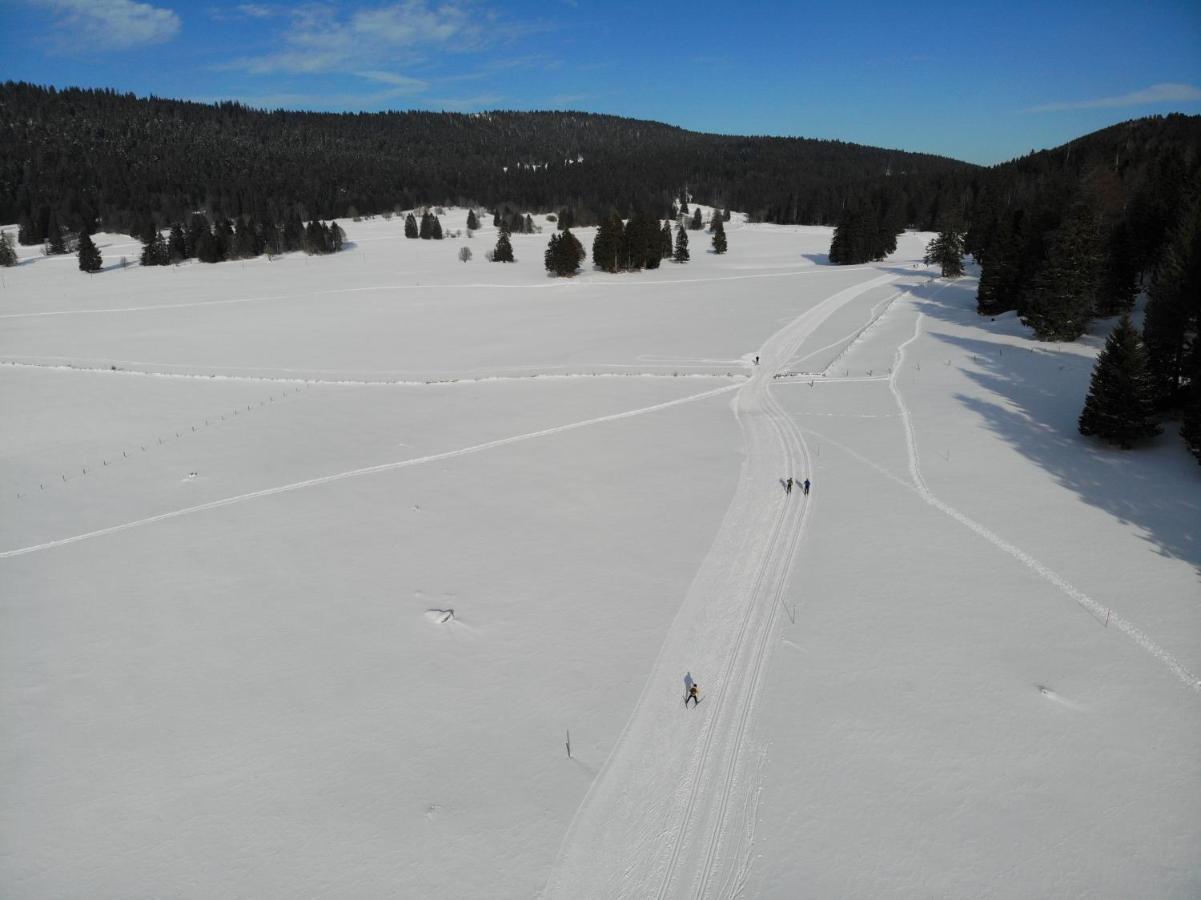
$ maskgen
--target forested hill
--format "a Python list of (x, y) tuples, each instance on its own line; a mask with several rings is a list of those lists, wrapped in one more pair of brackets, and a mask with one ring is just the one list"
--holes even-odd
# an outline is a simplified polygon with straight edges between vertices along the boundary
[(28, 221), (34, 238), (54, 219), (68, 230), (96, 224), (115, 231), (184, 219), (196, 209), (231, 218), (248, 215), (279, 220), (293, 210), (307, 217), (335, 218), (434, 203), (476, 204), (539, 211), (571, 208), (576, 222), (585, 225), (614, 210), (627, 215), (640, 210), (665, 216), (673, 198), (685, 189), (700, 202), (746, 211), (759, 220), (828, 225), (847, 209), (868, 202), (889, 207), (900, 222), (928, 228), (970, 201), (966, 187), (978, 168), (952, 159), (822, 140), (702, 134), (658, 123), (588, 113), (544, 112), (338, 114), (255, 110), (235, 103), (205, 104), (133, 96), (106, 90), (56, 89), (9, 81), (0, 86), (0, 222)]

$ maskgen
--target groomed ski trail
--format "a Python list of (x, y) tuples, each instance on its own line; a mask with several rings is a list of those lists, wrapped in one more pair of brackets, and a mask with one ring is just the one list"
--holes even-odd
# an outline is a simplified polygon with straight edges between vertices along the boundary
[[(807, 477), (809, 457), (801, 432), (771, 395), (772, 374), (788, 362), (808, 335), (840, 308), (865, 293), (902, 277), (886, 274), (837, 292), (789, 323), (769, 339), (760, 352), (761, 364), (752, 378), (740, 387), (732, 406), (745, 438), (746, 454), (737, 489), (715, 539), (669, 631), (641, 695), (623, 731), (571, 823), (544, 892), (545, 898), (730, 896), (738, 891), (747, 873), (757, 794), (755, 759), (742, 748), (771, 646), (771, 637), (812, 496), (786, 495), (779, 480), (790, 475), (800, 481)], [(695, 711), (683, 708), (682, 678), (690, 671), (709, 700)], [(744, 819), (736, 828), (729, 818), (740, 809)]]

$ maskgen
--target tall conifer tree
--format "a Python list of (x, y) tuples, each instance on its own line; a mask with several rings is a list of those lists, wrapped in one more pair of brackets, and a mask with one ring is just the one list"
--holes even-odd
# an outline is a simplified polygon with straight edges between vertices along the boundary
[(102, 257), (90, 235), (85, 230), (80, 236), (78, 248), (78, 259), (80, 271), (92, 273), (102, 270)]
[(1146, 353), (1139, 335), (1125, 314), (1109, 337), (1095, 365), (1088, 394), (1079, 422), (1079, 432), (1086, 436), (1097, 436), (1128, 450), (1136, 440), (1157, 435), (1161, 430), (1154, 417), (1154, 394), (1146, 363)]

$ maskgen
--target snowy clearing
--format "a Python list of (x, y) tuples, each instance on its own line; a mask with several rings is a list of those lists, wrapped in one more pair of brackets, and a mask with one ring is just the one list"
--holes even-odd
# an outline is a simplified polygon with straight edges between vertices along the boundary
[[(493, 228), (459, 240), (405, 241), (400, 218), (344, 224), (351, 247), (339, 255), (141, 269), (127, 236), (97, 235), (106, 270), (94, 276), (30, 251), (0, 281), (0, 392), (9, 425), (0, 436), (0, 774), (0, 883), (4, 896), (395, 897), (1199, 896), (1201, 888), (1201, 472), (1170, 428), (1148, 448), (1127, 454), (1080, 439), (1074, 427), (1104, 327), (1075, 345), (1036, 344), (1014, 317), (978, 318), (973, 277), (943, 283), (918, 261), (929, 235), (903, 234), (895, 256), (873, 266), (826, 266), (830, 229), (728, 223), (729, 254), (708, 254), (708, 235), (692, 232), (692, 262), (635, 274), (546, 278), (543, 235), (514, 235), (515, 265), (487, 263)], [(701, 704), (684, 708), (688, 680), (700, 684)]]

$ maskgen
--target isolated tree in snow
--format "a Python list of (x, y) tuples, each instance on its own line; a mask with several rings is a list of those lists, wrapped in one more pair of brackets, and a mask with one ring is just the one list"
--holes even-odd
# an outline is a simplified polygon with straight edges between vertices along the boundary
[(102, 267), (102, 256), (89, 234), (85, 231), (80, 236), (78, 250), (78, 257), (79, 267), (81, 271), (89, 273), (100, 271)]
[(700, 207), (695, 207), (689, 226), (689, 230), (701, 230), (703, 227), (703, 219), (702, 212)]
[(464, 245), (460, 250), (458, 256), (459, 260), (465, 263), (471, 260), (473, 255), (471, 249)]
[(660, 234), (660, 254), (662, 259), (672, 258), (674, 255), (674, 247), (671, 224), (675, 217), (664, 221)]
[(492, 255), (492, 262), (510, 263), (515, 261), (514, 254), (508, 230), (502, 227), (499, 233), (496, 245)]
[(964, 253), (963, 238), (963, 233), (954, 229), (948, 229), (941, 232), (927, 244), (923, 262), (928, 265), (935, 264), (940, 266), (942, 278), (957, 278), (963, 274), (963, 257)]
[(708, 227), (710, 232), (714, 232), (719, 224), (724, 223), (725, 219), (720, 208), (714, 206)]
[(404, 231), (406, 238), (419, 238), (419, 231), (416, 219), (413, 213), (411, 212), (406, 215)]
[(727, 240), (724, 228), (723, 220), (719, 217), (715, 217), (712, 224), (713, 229), (712, 234), (712, 245), (713, 249), (716, 254), (724, 254), (727, 250)]
[(475, 212), (473, 209), (469, 209), (466, 221), (466, 228), (471, 231), (478, 230), (480, 226)]
[(688, 246), (688, 239), (687, 234), (683, 226), (679, 225), (676, 232), (675, 247), (673, 258), (676, 263), (685, 263), (689, 261), (690, 257)]
[(11, 239), (8, 232), (0, 232), (0, 267), (12, 267), (17, 265), (18, 259), (15, 249), (12, 244)]
[(575, 274), (585, 257), (585, 252), (582, 246), (569, 229), (551, 236), (544, 258), (545, 266), (548, 271), (560, 276), (569, 277)]
[(1079, 432), (1086, 436), (1096, 436), (1129, 450), (1135, 440), (1156, 435), (1161, 430), (1155, 419), (1153, 386), (1147, 369), (1145, 348), (1137, 331), (1125, 314), (1109, 337), (1094, 367), (1089, 390), (1079, 422)]

